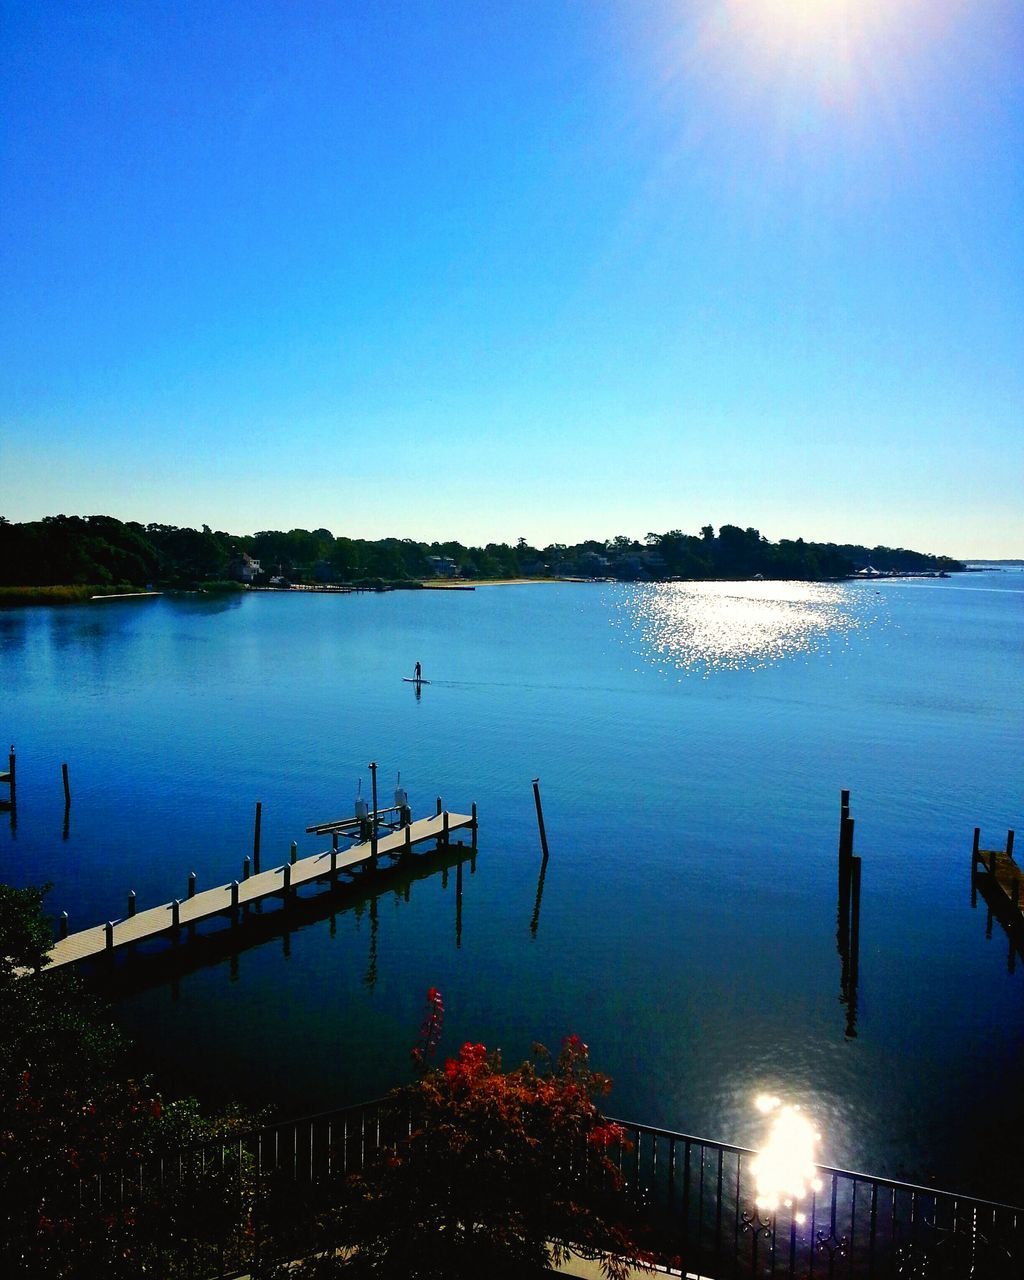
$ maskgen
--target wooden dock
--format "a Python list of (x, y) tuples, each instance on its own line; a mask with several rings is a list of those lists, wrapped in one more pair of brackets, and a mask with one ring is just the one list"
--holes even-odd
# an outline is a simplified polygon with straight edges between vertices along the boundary
[(1008, 832), (1005, 850), (985, 850), (980, 848), (980, 829), (975, 828), (972, 855), (972, 876), (976, 877), (979, 870), (986, 872), (986, 887), (991, 893), (1004, 895), (1014, 914), (1024, 916), (1024, 874), (1013, 858), (1014, 830)]
[(980, 849), (980, 830), (975, 827), (971, 866), (971, 907), (976, 907), (978, 893), (982, 896), (987, 906), (986, 938), (992, 938), (993, 920), (998, 921), (1008, 940), (1007, 968), (1010, 973), (1015, 972), (1017, 955), (1024, 959), (1024, 874), (1013, 858), (1014, 831), (1010, 830), (1007, 835), (1006, 848), (1002, 850)]
[(50, 949), (47, 970), (92, 959), (125, 946), (165, 935), (176, 936), (181, 929), (220, 915), (234, 915), (241, 909), (273, 897), (287, 898), (302, 886), (336, 881), (339, 876), (372, 870), (379, 857), (397, 858), (411, 851), (414, 846), (430, 840), (443, 848), (453, 831), (471, 829), (476, 844), (477, 815), (442, 812), (344, 850), (332, 849), (269, 869), (235, 882), (207, 890), (63, 937)]
[(8, 797), (0, 802), (0, 809), (12, 811), (12, 825), (14, 820), (13, 816), (16, 803), (16, 757), (13, 743), (10, 748), (7, 770), (0, 772), (0, 784), (6, 784), (8, 788)]
[(979, 850), (979, 864), (988, 874), (989, 887), (1004, 894), (1010, 904), (1020, 912), (1024, 906), (1024, 874), (1011, 855), (1004, 851), (988, 850)]

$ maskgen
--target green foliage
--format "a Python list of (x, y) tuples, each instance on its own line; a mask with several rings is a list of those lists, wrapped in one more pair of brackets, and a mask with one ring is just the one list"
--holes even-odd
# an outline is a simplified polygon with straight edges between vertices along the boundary
[(128, 1158), (137, 1148), (157, 1102), (154, 1096), (118, 1071), (126, 1046), (101, 1009), (66, 972), (19, 975), (19, 967), (40, 968), (53, 939), (41, 908), (46, 889), (0, 887), (0, 1048), (0, 1274), (70, 1276), (84, 1258), (118, 1276), (116, 1230), (76, 1201), (79, 1179)]
[(52, 605), (84, 603), (96, 596), (141, 594), (144, 588), (124, 583), (112, 584), (90, 584), (74, 586), (48, 586), (0, 587), (0, 607), (9, 606), (44, 604)]
[(43, 901), (51, 886), (17, 888), (0, 883), (0, 983), (6, 984), (12, 980), (15, 970), (21, 968), (40, 969), (46, 962), (47, 953), (52, 945), (52, 932), (42, 912)]
[(718, 531), (706, 524), (696, 536), (675, 529), (662, 534), (649, 532), (642, 543), (621, 533), (609, 541), (587, 540), (573, 546), (553, 543), (539, 551), (521, 538), (513, 545), (492, 542), (483, 547), (466, 547), (455, 541), (424, 543), (389, 537), (375, 541), (334, 536), (329, 529), (264, 531), (245, 536), (158, 524), (123, 523), (109, 516), (71, 517), (62, 515), (20, 525), (0, 520), (0, 588), (47, 589), (58, 593), (50, 597), (0, 595), (0, 604), (82, 599), (122, 583), (139, 587), (151, 583), (207, 590), (224, 589), (237, 572), (243, 552), (261, 562), (263, 583), (277, 575), (291, 582), (394, 583), (432, 577), (428, 556), (452, 560), (457, 574), (473, 579), (509, 579), (540, 563), (544, 574), (647, 580), (763, 577), (810, 579), (842, 577), (869, 563), (881, 571), (953, 571), (963, 567), (958, 561), (906, 550), (808, 543), (801, 539), (770, 543), (755, 529), (725, 524)]
[(0, 1160), (0, 1275), (7, 1277), (131, 1277), (184, 1274), (177, 1264), (182, 1237), (190, 1239), (190, 1259), (208, 1257), (207, 1275), (215, 1270), (217, 1243), (239, 1215), (239, 1165), (186, 1162), (171, 1189), (154, 1182), (151, 1191), (121, 1199), (122, 1172), (127, 1171), (130, 1185), (146, 1156), (159, 1148), (233, 1135), (252, 1121), (236, 1112), (214, 1120), (206, 1119), (193, 1101), (164, 1106), (149, 1083), (131, 1078), (126, 1043), (101, 1002), (90, 996), (67, 968), (48, 973), (43, 964), (53, 936), (42, 909), (46, 889), (0, 887)]

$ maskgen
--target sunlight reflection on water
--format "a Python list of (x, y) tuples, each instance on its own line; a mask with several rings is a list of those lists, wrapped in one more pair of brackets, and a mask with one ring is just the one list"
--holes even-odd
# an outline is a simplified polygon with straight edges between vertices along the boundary
[(876, 620), (865, 598), (838, 584), (750, 581), (746, 582), (696, 582), (653, 584), (636, 588), (621, 604), (620, 621), (631, 631), (640, 654), (652, 662), (707, 675), (721, 669), (760, 669), (797, 654), (814, 651)]
[[(758, 1208), (775, 1212), (781, 1204), (791, 1207), (804, 1199), (810, 1191), (820, 1191), (823, 1182), (816, 1176), (815, 1149), (821, 1137), (807, 1116), (803, 1114), (799, 1105), (784, 1105), (778, 1097), (761, 1094), (754, 1103), (759, 1112), (773, 1117), (767, 1139), (751, 1166), (756, 1178)], [(803, 1211), (794, 1214), (795, 1222), (802, 1223), (805, 1219)]]

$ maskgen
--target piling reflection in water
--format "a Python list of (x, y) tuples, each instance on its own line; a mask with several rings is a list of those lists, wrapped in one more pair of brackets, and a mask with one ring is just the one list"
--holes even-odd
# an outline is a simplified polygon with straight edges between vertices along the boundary
[(441, 875), (443, 888), (447, 886), (450, 869), (457, 870), (453, 934), (456, 948), (460, 948), (463, 923), (463, 864), (469, 862), (471, 875), (476, 870), (476, 851), (455, 844), (379, 870), (375, 876), (357, 876), (352, 882), (339, 884), (336, 889), (305, 898), (298, 893), (287, 903), (264, 899), (242, 911), (233, 925), (223, 917), (212, 917), (196, 927), (194, 937), (185, 944), (160, 937), (96, 960), (85, 966), (92, 980), (111, 995), (124, 996), (172, 983), (172, 998), (181, 976), (229, 961), (231, 980), (239, 979), (241, 957), (275, 939), (280, 941), (286, 958), (291, 952), (291, 936), (327, 920), (330, 938), (338, 936), (338, 920), (350, 915), (357, 932), (364, 917), (368, 917), (367, 965), (362, 984), (372, 990), (378, 978), (379, 900), (389, 893), (396, 902), (409, 902), (413, 883)]
[[(798, 1105), (784, 1105), (777, 1096), (762, 1094), (755, 1099), (755, 1105), (761, 1114), (773, 1116), (766, 1142), (751, 1165), (756, 1181), (756, 1204), (758, 1209), (774, 1213), (782, 1206), (791, 1209), (812, 1191), (817, 1192), (822, 1186), (814, 1160), (816, 1146), (822, 1137)], [(796, 1210), (793, 1215), (795, 1223), (802, 1224), (805, 1220), (804, 1212)]]
[(543, 854), (541, 862), (538, 877), (534, 908), (530, 924), (531, 937), (536, 938), (538, 932), (548, 859), (548, 854)]
[(372, 990), (376, 986), (377, 972), (377, 955), (379, 918), (377, 904), (377, 894), (370, 898), (369, 912), (370, 926), (370, 933), (369, 952), (367, 970), (364, 980), (366, 986)]

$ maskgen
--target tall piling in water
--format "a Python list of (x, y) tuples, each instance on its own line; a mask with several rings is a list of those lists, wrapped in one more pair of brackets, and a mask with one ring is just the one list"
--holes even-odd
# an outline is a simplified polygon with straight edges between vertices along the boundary
[(253, 874), (260, 874), (260, 851), (261, 831), (262, 803), (257, 801), (255, 807), (255, 814), (253, 844)]
[(544, 859), (548, 857), (548, 847), (540, 794), (539, 783), (539, 778), (534, 778), (532, 782), (537, 816), (538, 827), (541, 845)]

